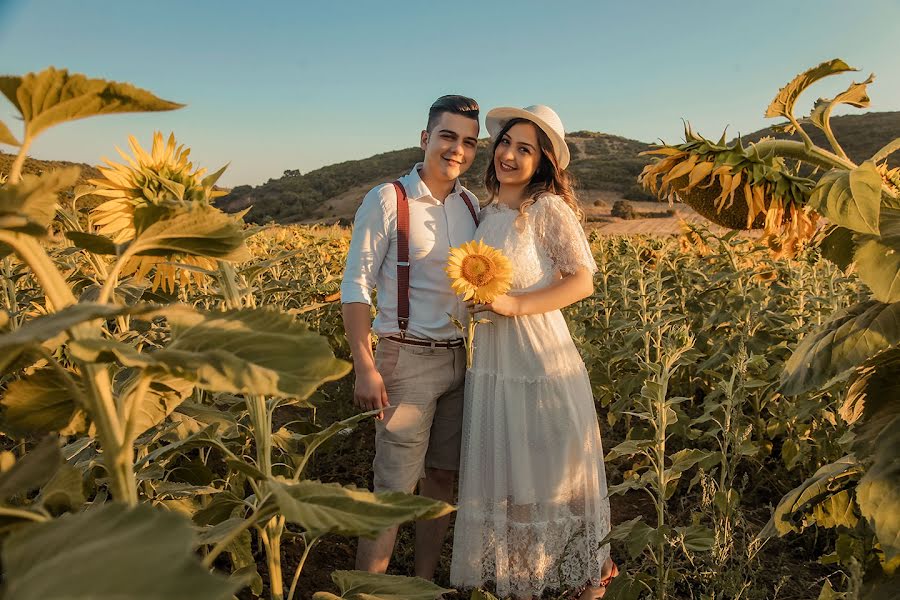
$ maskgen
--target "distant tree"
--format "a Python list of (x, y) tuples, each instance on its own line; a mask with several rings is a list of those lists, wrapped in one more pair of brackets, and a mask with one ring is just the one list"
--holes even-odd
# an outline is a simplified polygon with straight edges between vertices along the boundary
[(627, 220), (634, 219), (638, 217), (632, 205), (628, 201), (622, 200), (617, 200), (614, 204), (611, 211), (611, 216), (621, 218)]

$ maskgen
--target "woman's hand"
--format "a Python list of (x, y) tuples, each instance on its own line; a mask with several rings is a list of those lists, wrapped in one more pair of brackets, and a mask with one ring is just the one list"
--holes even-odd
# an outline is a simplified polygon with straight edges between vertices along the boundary
[(486, 311), (491, 311), (497, 314), (508, 317), (521, 315), (521, 303), (518, 297), (504, 294), (496, 297), (492, 303), (486, 304), (479, 304), (471, 300), (466, 302), (466, 306), (470, 313), (475, 314)]

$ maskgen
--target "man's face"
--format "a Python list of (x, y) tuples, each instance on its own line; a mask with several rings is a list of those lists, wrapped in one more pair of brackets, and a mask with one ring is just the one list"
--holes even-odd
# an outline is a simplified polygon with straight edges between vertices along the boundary
[(452, 182), (469, 169), (475, 156), (479, 126), (477, 121), (461, 115), (445, 112), (441, 116), (431, 131), (423, 131), (421, 135), (421, 146), (425, 153), (424, 160), (424, 169), (433, 177)]

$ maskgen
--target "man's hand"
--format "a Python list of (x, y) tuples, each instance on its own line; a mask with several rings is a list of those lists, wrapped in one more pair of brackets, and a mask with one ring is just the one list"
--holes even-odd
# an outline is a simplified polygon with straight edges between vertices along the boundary
[[(357, 371), (354, 389), (354, 404), (364, 411), (367, 411), (386, 408), (390, 406), (383, 379), (380, 374), (375, 368)], [(384, 419), (383, 410), (375, 417), (380, 420)]]

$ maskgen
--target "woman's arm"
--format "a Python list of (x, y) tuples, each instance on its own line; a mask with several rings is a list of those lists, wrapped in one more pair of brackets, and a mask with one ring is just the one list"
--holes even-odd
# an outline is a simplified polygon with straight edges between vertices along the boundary
[(476, 313), (484, 311), (491, 311), (504, 316), (520, 316), (544, 313), (563, 308), (581, 300), (593, 294), (593, 276), (587, 267), (577, 268), (574, 273), (568, 274), (542, 289), (514, 296), (504, 295), (499, 296), (490, 304), (476, 304), (470, 301), (467, 306), (471, 312)]

